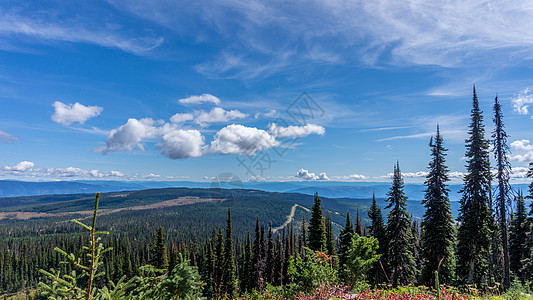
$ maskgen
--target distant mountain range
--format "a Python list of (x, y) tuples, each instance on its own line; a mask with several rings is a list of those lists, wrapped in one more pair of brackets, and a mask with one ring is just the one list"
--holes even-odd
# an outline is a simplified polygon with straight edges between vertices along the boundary
[[(141, 190), (157, 188), (181, 187), (192, 188), (205, 188), (214, 187), (211, 182), (171, 181), (105, 181), (91, 180), (69, 181), (32, 182), (10, 180), (0, 180), (0, 197), (12, 197), (42, 195), (53, 195), (87, 193), (104, 192), (115, 192)], [(315, 181), (309, 182), (297, 181), (289, 182), (245, 182), (240, 186), (229, 185), (228, 188), (240, 188), (260, 190), (270, 192), (299, 193), (312, 195), (316, 192), (321, 196), (332, 198), (359, 198), (366, 199), (371, 198), (373, 191), (378, 198), (385, 198), (391, 183), (377, 182), (341, 182), (329, 181), (325, 182)], [(423, 184), (405, 184), (405, 192), (410, 200), (423, 200), (425, 188)], [(451, 201), (459, 201), (461, 196), (459, 192), (463, 185), (454, 184), (449, 186)], [(528, 191), (527, 184), (517, 184), (512, 186), (516, 190)]]

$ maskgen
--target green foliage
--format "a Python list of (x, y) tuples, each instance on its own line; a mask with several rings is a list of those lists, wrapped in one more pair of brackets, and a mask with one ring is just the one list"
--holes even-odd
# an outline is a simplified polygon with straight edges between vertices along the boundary
[(150, 263), (159, 269), (164, 269), (168, 268), (168, 262), (166, 244), (166, 240), (164, 232), (162, 227), (160, 226), (152, 246), (151, 257)]
[(321, 286), (333, 284), (337, 279), (337, 275), (336, 270), (332, 267), (330, 258), (326, 254), (304, 247), (306, 253), (303, 259), (298, 253), (289, 260), (289, 267), (288, 272), (293, 281), (292, 288), (295, 293), (300, 292), (304, 292), (308, 293)]
[(158, 269), (153, 266), (149, 265), (141, 267), (141, 275), (135, 278), (135, 289), (123, 299), (137, 299), (141, 300), (158, 299), (202, 299), (201, 295), (204, 284), (201, 280), (197, 267), (190, 265), (190, 260), (186, 259), (180, 254), (180, 263), (176, 265), (172, 271), (168, 272), (162, 269)]
[(378, 239), (371, 237), (365, 237), (354, 234), (347, 252), (346, 268), (346, 276), (345, 280), (352, 285), (354, 285), (361, 281), (365, 281), (367, 273), (379, 259), (381, 255), (376, 253), (379, 247)]
[[(92, 226), (88, 226), (76, 220), (72, 221), (89, 231), (89, 246), (83, 246), (82, 251), (78, 254), (68, 253), (59, 248), (53, 249), (66, 259), (60, 263), (73, 265), (79, 272), (73, 271), (69, 274), (63, 274), (59, 271), (52, 269), (48, 272), (43, 270), (39, 271), (51, 282), (48, 284), (40, 281), (39, 285), (43, 295), (53, 299), (66, 299), (70, 298), (77, 299), (90, 299), (103, 297), (100, 292), (96, 292), (93, 288), (95, 279), (103, 275), (103, 272), (98, 272), (98, 270), (103, 263), (103, 254), (111, 250), (111, 248), (106, 249), (100, 241), (98, 235), (109, 234), (106, 232), (96, 232), (96, 220), (100, 193), (96, 193), (94, 212), (92, 222)], [(110, 290), (115, 291), (118, 286), (124, 287), (124, 285), (115, 285), (111, 288), (106, 290), (107, 294), (110, 294)], [(81, 282), (86, 281), (86, 286), (82, 287)]]

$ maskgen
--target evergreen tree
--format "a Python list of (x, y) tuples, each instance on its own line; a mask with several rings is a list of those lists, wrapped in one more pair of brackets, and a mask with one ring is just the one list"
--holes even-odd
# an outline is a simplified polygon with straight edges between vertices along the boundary
[(524, 283), (526, 279), (523, 275), (522, 271), (523, 267), (523, 260), (527, 258), (529, 254), (527, 244), (527, 234), (529, 230), (528, 226), (526, 209), (524, 199), (521, 193), (519, 193), (516, 202), (516, 211), (512, 218), (509, 237), (510, 253), (510, 268), (514, 276)]
[(422, 247), (421, 252), (422, 262), (421, 281), (428, 286), (434, 286), (435, 271), (439, 270), (439, 282), (447, 284), (451, 284), (454, 279), (455, 258), (454, 253), (455, 236), (454, 227), (454, 222), (451, 210), (449, 196), (449, 190), (446, 183), (449, 181), (448, 173), (448, 169), (445, 163), (445, 158), (447, 149), (443, 147), (443, 140), (438, 125), (435, 139), (431, 138), (429, 144), (431, 152), (431, 160), (429, 164), (429, 171), (425, 182), (426, 188), (423, 203), (426, 209), (423, 217), (421, 239)]
[(250, 233), (249, 232), (245, 243), (244, 254), (243, 270), (241, 280), (241, 291), (251, 291), (253, 288), (253, 250)]
[[(529, 279), (533, 278), (533, 203), (532, 201), (530, 208), (529, 216), (527, 220), (528, 234), (525, 251), (528, 253), (527, 258), (523, 262), (524, 267), (522, 269), (522, 274), (524, 277)], [(526, 198), (533, 200), (533, 180), (529, 186), (529, 194)], [(528, 178), (533, 178), (533, 161), (530, 164), (530, 169), (527, 174)], [(531, 287), (533, 288), (533, 283)]]
[(272, 225), (270, 222), (269, 226), (268, 241), (267, 245), (266, 260), (266, 266), (265, 279), (267, 283), (273, 283), (275, 262), (274, 264), (275, 257), (275, 253), (273, 236), (272, 229)]
[(223, 295), (224, 291), (223, 292), (222, 286), (224, 271), (224, 259), (225, 255), (224, 238), (221, 230), (219, 228), (216, 243), (215, 259), (215, 263), (214, 288), (215, 286), (214, 293), (218, 296)]
[(389, 203), (386, 208), (390, 208), (386, 230), (388, 244), (386, 257), (388, 269), (390, 273), (390, 280), (393, 286), (404, 285), (414, 282), (416, 273), (412, 241), (413, 239), (411, 227), (410, 217), (406, 209), (406, 204), (407, 198), (403, 192), (404, 184), (398, 162), (394, 168), (393, 183), (387, 195), (389, 196), (387, 200)]
[(421, 247), (420, 230), (418, 221), (414, 220), (412, 223), (411, 228), (413, 238), (411, 242), (413, 246), (413, 254), (415, 269), (416, 274), (415, 279), (415, 283), (418, 283), (417, 277), (420, 272), (421, 264), (422, 266), (421, 259), (421, 253), (420, 255)]
[(352, 222), (350, 218), (349, 212), (347, 212), (346, 218), (346, 222), (344, 227), (341, 231), (339, 235), (340, 244), (339, 247), (339, 266), (341, 270), (344, 270), (345, 268), (346, 261), (349, 247), (350, 247), (353, 235), (354, 235), (354, 230)]
[(236, 276), (236, 268), (234, 258), (233, 238), (231, 212), (229, 207), (228, 210), (228, 217), (227, 222), (224, 252), (223, 268), (222, 285), (222, 290), (225, 295), (231, 299), (235, 297), (238, 291), (237, 287), (238, 283)]
[(282, 242), (279, 237), (279, 233), (276, 237), (275, 248), (274, 272), (273, 277), (273, 285), (278, 286), (280, 286), (283, 282), (283, 264), (284, 250), (282, 246)]
[(305, 254), (304, 246), (305, 247), (307, 247), (307, 229), (306, 225), (305, 214), (302, 218), (302, 222), (301, 226), (300, 233), (298, 240), (299, 247), (298, 251), (301, 257), (302, 255), (302, 258)]
[(309, 222), (308, 235), (309, 247), (311, 250), (322, 251), (322, 252), (326, 250), (326, 234), (323, 215), (321, 204), (321, 199), (319, 198), (317, 193), (315, 193), (314, 198), (314, 203), (312, 208), (311, 217)]
[(336, 250), (335, 239), (333, 231), (332, 224), (331, 215), (328, 213), (325, 218), (326, 239), (326, 246), (327, 254), (328, 254), (332, 256), (336, 255)]
[(152, 246), (150, 264), (159, 269), (165, 269), (168, 267), (168, 263), (166, 245), (166, 238), (163, 230), (161, 226), (160, 226), (158, 231), (154, 242)]
[(357, 208), (356, 215), (356, 220), (355, 233), (356, 233), (360, 236), (364, 236), (363, 227), (361, 217), (359, 213), (359, 211)]
[(265, 286), (264, 271), (265, 273), (265, 263), (263, 253), (263, 244), (261, 240), (261, 231), (258, 217), (256, 222), (255, 237), (254, 245), (253, 268), (253, 288), (261, 292)]
[(466, 143), (467, 173), (464, 177), (464, 186), (461, 191), (462, 195), (458, 220), (460, 224), (458, 231), (457, 258), (457, 273), (460, 283), (476, 284), (483, 287), (487, 284), (488, 254), (490, 249), (492, 216), (489, 204), (491, 172), (489, 158), (489, 144), (484, 135), (484, 128), (482, 112), (479, 107), (477, 96), (474, 87), (473, 96), (473, 107), (471, 111), (471, 121), (468, 132), (469, 137)]
[(494, 154), (497, 165), (497, 173), (496, 177), (498, 181), (498, 190), (495, 201), (501, 240), (501, 246), (503, 250), (503, 264), (504, 262), (503, 284), (506, 289), (510, 287), (510, 268), (509, 247), (507, 227), (507, 213), (506, 209), (508, 205), (512, 205), (509, 195), (510, 188), (509, 179), (509, 175), (511, 167), (507, 155), (509, 148), (507, 144), (507, 134), (504, 129), (502, 110), (497, 98), (496, 96), (494, 106), (494, 116), (493, 120), (495, 124), (495, 128), (491, 138), (493, 138)]
[[(373, 193), (372, 202), (370, 209), (368, 211), (368, 215), (371, 221), (369, 228), (369, 234), (374, 237), (378, 240), (379, 246), (377, 253), (380, 254), (384, 259), (384, 255), (388, 252), (386, 250), (387, 248), (385, 226), (382, 215), (381, 208), (377, 204), (377, 202), (374, 191)], [(382, 269), (381, 262), (379, 261), (374, 264), (374, 265), (370, 272), (375, 275), (370, 278), (375, 284), (382, 283), (386, 279)]]

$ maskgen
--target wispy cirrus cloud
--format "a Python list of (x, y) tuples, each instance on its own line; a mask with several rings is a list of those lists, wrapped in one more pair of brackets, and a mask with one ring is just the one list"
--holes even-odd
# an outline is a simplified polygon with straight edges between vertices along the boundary
[(1, 130), (0, 131), (0, 143), (4, 143), (8, 144), (12, 143), (17, 140), (20, 140), (20, 138), (12, 135), (8, 133)]
[(166, 1), (130, 0), (107, 0), (119, 10), (124, 10), (185, 35), (195, 32), (198, 42), (215, 38), (225, 44), (217, 58), (198, 65), (197, 71), (206, 74), (224, 74), (228, 76), (258, 77), (290, 67), (294, 61), (305, 61), (317, 64), (341, 64), (351, 63), (371, 65), (433, 65), (449, 67), (461, 66), (467, 60), (473, 64), (483, 65), (488, 61), (483, 59), (490, 55), (495, 63), (516, 64), (516, 56), (531, 59), (533, 55), (528, 50), (533, 44), (533, 39), (529, 33), (533, 30), (533, 10), (530, 1), (510, 1), (488, 2), (480, 0), (438, 2), (430, 3), (415, 1), (400, 2), (392, 0), (374, 1), (271, 1), (219, 1), (201, 0), (192, 5), (183, 5)]
[(164, 37), (151, 34), (140, 35), (136, 33), (125, 32), (123, 25), (104, 22), (97, 18), (91, 18), (87, 15), (77, 18), (75, 17), (76, 13), (67, 14), (50, 9), (44, 10), (31, 10), (15, 7), (10, 10), (6, 9), (0, 9), (0, 47), (5, 50), (17, 52), (24, 49), (24, 45), (40, 43), (65, 42), (93, 44), (109, 48), (114, 48), (137, 55), (146, 55), (163, 43)]

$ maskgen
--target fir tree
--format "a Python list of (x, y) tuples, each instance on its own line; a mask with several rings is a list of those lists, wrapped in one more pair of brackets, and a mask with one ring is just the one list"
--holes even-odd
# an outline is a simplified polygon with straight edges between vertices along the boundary
[[(522, 275), (526, 278), (530, 279), (533, 278), (533, 203), (532, 201), (530, 208), (529, 216), (527, 220), (528, 234), (525, 251), (528, 253), (527, 258), (523, 262), (524, 266), (522, 269)], [(529, 195), (525, 198), (533, 199), (533, 180), (529, 186)], [(527, 174), (528, 178), (533, 178), (533, 161), (528, 165), (530, 165), (530, 169)]]
[(386, 208), (390, 208), (386, 230), (388, 244), (386, 257), (388, 269), (390, 273), (390, 280), (393, 286), (404, 285), (414, 282), (416, 273), (412, 242), (413, 239), (411, 227), (410, 217), (406, 209), (406, 204), (407, 198), (403, 192), (404, 184), (398, 162), (394, 168), (393, 183), (387, 195), (389, 196), (387, 200), (389, 203)]
[(418, 281), (417, 278), (420, 271), (421, 265), (421, 253), (420, 255), (421, 247), (420, 230), (418, 221), (414, 220), (412, 223), (411, 228), (413, 238), (411, 242), (413, 246), (413, 254), (415, 269), (416, 274), (415, 279), (415, 283), (419, 282)]
[(521, 193), (519, 193), (516, 202), (516, 211), (512, 218), (509, 237), (510, 253), (510, 268), (514, 276), (524, 283), (526, 279), (523, 275), (522, 271), (523, 267), (523, 260), (527, 258), (529, 254), (527, 246), (527, 234), (529, 230), (528, 226), (526, 209), (524, 199)]
[(302, 255), (302, 258), (305, 254), (304, 246), (305, 247), (307, 247), (307, 229), (306, 225), (305, 214), (302, 218), (302, 222), (301, 226), (300, 233), (298, 240), (299, 247), (298, 251), (301, 257)]
[(352, 222), (350, 218), (349, 212), (347, 212), (346, 218), (346, 222), (344, 227), (341, 231), (339, 235), (340, 244), (339, 247), (339, 265), (342, 271), (343, 269), (344, 271), (346, 262), (349, 247), (350, 247), (353, 235), (354, 235), (354, 230)]
[(355, 233), (356, 233), (360, 236), (364, 236), (362, 221), (361, 217), (359, 213), (359, 211), (357, 208), (356, 215), (356, 220)]
[(464, 177), (464, 186), (461, 191), (462, 195), (458, 220), (460, 224), (458, 231), (457, 258), (457, 273), (460, 283), (476, 284), (483, 287), (487, 284), (488, 254), (490, 249), (492, 216), (489, 204), (491, 174), (490, 169), (488, 142), (484, 136), (484, 128), (482, 112), (479, 107), (477, 96), (474, 87), (473, 96), (473, 107), (471, 111), (471, 121), (468, 132), (469, 137), (466, 143), (467, 173)]
[(215, 264), (214, 269), (215, 267), (214, 278), (214, 284), (215, 290), (214, 288), (215, 295), (219, 296), (223, 294), (222, 286), (224, 270), (224, 254), (225, 256), (224, 238), (221, 230), (219, 228), (216, 242), (215, 259)]
[(328, 212), (325, 219), (326, 239), (326, 246), (327, 254), (331, 255), (332, 256), (336, 255), (336, 250), (335, 239), (333, 231), (332, 224), (331, 216)]
[[(372, 202), (370, 209), (368, 211), (368, 215), (371, 221), (369, 228), (370, 235), (374, 237), (378, 240), (379, 246), (377, 253), (383, 257), (387, 253), (386, 249), (387, 249), (386, 237), (385, 226), (382, 215), (381, 208), (377, 204), (377, 202), (374, 191), (373, 193)], [(373, 267), (370, 272), (375, 275), (371, 279), (375, 284), (384, 282), (385, 278), (380, 261), (378, 261)]]
[(272, 229), (272, 225), (270, 222), (269, 226), (268, 239), (266, 255), (266, 266), (265, 279), (267, 283), (272, 283), (273, 281), (275, 263), (274, 265), (275, 255), (274, 243)]
[(494, 116), (493, 120), (495, 124), (495, 128), (492, 135), (494, 150), (494, 155), (497, 165), (497, 173), (496, 177), (498, 181), (498, 190), (495, 201), (501, 240), (501, 246), (503, 250), (503, 264), (504, 262), (503, 284), (506, 289), (510, 287), (510, 268), (509, 247), (507, 227), (507, 213), (506, 209), (508, 205), (512, 205), (509, 195), (510, 188), (509, 181), (509, 175), (511, 167), (507, 155), (509, 148), (507, 144), (507, 134), (504, 129), (503, 118), (501, 106), (498, 102), (498, 98), (496, 96), (494, 106)]
[(161, 226), (160, 226), (153, 244), (152, 247), (150, 263), (155, 267), (159, 269), (165, 269), (168, 267), (168, 263), (166, 247), (166, 240), (165, 235)]
[(280, 240), (279, 235), (279, 233), (276, 237), (275, 248), (274, 270), (273, 277), (273, 285), (278, 286), (280, 286), (283, 282), (283, 260), (284, 254), (282, 245), (282, 241)]
[(453, 250), (455, 242), (454, 222), (451, 210), (449, 196), (449, 190), (446, 183), (449, 181), (448, 173), (448, 169), (445, 163), (445, 158), (447, 149), (443, 147), (443, 140), (438, 125), (435, 139), (431, 138), (429, 143), (431, 154), (431, 160), (429, 164), (429, 171), (425, 183), (426, 187), (425, 194), (425, 198), (422, 202), (426, 208), (422, 222), (422, 228), (421, 239), (422, 247), (421, 252), (422, 262), (421, 281), (428, 286), (433, 286), (435, 277), (434, 272), (439, 270), (439, 282), (447, 284), (451, 284), (454, 279), (455, 258)]
[(227, 222), (224, 252), (223, 266), (222, 285), (222, 290), (225, 295), (231, 299), (235, 297), (238, 291), (237, 287), (238, 283), (235, 272), (236, 272), (236, 268), (234, 258), (233, 238), (231, 212), (229, 207), (228, 209), (228, 217)]
[(255, 237), (254, 245), (253, 268), (253, 288), (259, 291), (262, 291), (266, 283), (264, 278), (265, 264), (263, 253), (263, 244), (261, 240), (261, 231), (258, 217), (256, 222)]
[(326, 250), (326, 234), (323, 215), (321, 204), (321, 199), (319, 198), (317, 193), (315, 193), (314, 198), (314, 203), (312, 208), (311, 217), (309, 222), (308, 235), (309, 247), (311, 250), (322, 251), (322, 252)]

